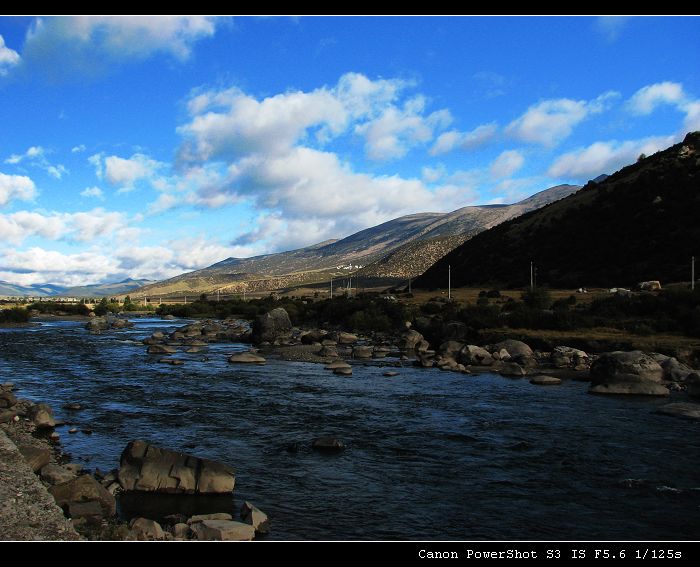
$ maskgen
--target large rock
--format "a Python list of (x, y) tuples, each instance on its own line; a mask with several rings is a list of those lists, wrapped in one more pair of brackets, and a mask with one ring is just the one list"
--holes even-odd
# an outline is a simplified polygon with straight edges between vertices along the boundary
[(288, 314), (285, 309), (280, 307), (272, 310), (256, 319), (253, 329), (253, 336), (256, 342), (268, 342), (272, 343), (277, 340), (289, 338), (292, 330), (292, 325)]
[(336, 339), (337, 343), (341, 345), (350, 345), (354, 344), (358, 341), (358, 337), (356, 335), (346, 332), (338, 332)]
[(39, 429), (54, 428), (56, 424), (52, 409), (47, 404), (39, 403), (30, 407), (27, 412), (27, 416), (34, 424)]
[(326, 357), (337, 358), (339, 355), (336, 346), (322, 346), (320, 350), (318, 351), (317, 355), (321, 357)]
[(130, 528), (133, 535), (138, 541), (159, 541), (165, 539), (165, 534), (160, 524), (154, 520), (141, 517), (133, 519), (130, 523)]
[(267, 515), (259, 509), (249, 502), (245, 501), (241, 509), (241, 518), (243, 522), (252, 526), (257, 534), (264, 534), (269, 532), (269, 520)]
[(678, 417), (696, 420), (700, 419), (700, 404), (692, 403), (672, 403), (661, 406), (657, 409), (657, 413)]
[(645, 382), (660, 383), (663, 378), (663, 369), (651, 356), (639, 351), (633, 351), (627, 352), (617, 351), (601, 354), (591, 367), (591, 381), (594, 385), (599, 384), (629, 382), (634, 383)]
[(109, 492), (96, 480), (92, 476), (84, 475), (64, 483), (53, 486), (48, 490), (53, 496), (59, 506), (67, 511), (72, 503), (81, 503), (94, 501), (100, 504), (104, 516), (113, 516), (116, 512), (116, 501), (113, 495)]
[(572, 367), (576, 367), (587, 363), (588, 359), (588, 354), (584, 351), (570, 347), (564, 346), (558, 346), (553, 349), (551, 360), (554, 366), (558, 368)]
[(245, 352), (232, 355), (228, 360), (231, 364), (232, 363), (265, 364), (266, 360), (265, 358), (254, 353), (250, 352)]
[(675, 358), (669, 357), (659, 363), (662, 368), (664, 380), (672, 382), (685, 382), (688, 377), (695, 371), (685, 364), (680, 362)]
[(148, 354), (172, 354), (177, 352), (177, 349), (171, 346), (155, 344), (156, 345), (150, 345), (147, 350)]
[(511, 358), (520, 357), (532, 357), (534, 354), (531, 348), (525, 343), (521, 341), (510, 339), (508, 339), (491, 346), (491, 352), (499, 352), (504, 349), (509, 354)]
[(544, 375), (539, 375), (534, 377), (530, 381), (530, 383), (536, 385), (557, 385), (561, 384), (562, 380), (556, 377)]
[(372, 358), (373, 350), (371, 346), (354, 346), (352, 353), (353, 358), (367, 359)]
[(123, 490), (183, 494), (223, 494), (232, 492), (235, 484), (235, 477), (233, 469), (225, 464), (154, 446), (140, 439), (129, 443), (122, 454), (118, 476), (119, 482)]
[(192, 525), (191, 528), (198, 540), (211, 541), (251, 541), (255, 536), (255, 530), (253, 526), (245, 523), (227, 520), (206, 520)]
[(448, 357), (457, 359), (458, 354), (462, 349), (465, 344), (458, 341), (453, 340), (449, 340), (440, 344), (438, 348), (438, 352)]
[(312, 449), (320, 452), (331, 453), (335, 453), (343, 451), (345, 449), (345, 445), (342, 440), (332, 437), (322, 437), (314, 440), (312, 444)]
[(410, 330), (404, 333), (399, 347), (403, 350), (410, 351), (415, 350), (418, 345), (425, 339), (422, 334), (415, 330)]
[(660, 384), (652, 382), (619, 382), (617, 383), (591, 385), (589, 392), (593, 394), (632, 395), (657, 396), (667, 396), (670, 394), (667, 388)]
[(308, 345), (316, 343), (320, 343), (326, 336), (328, 334), (326, 330), (315, 329), (301, 335), (300, 339), (301, 339), (302, 344), (306, 344)]
[(463, 364), (468, 365), (489, 366), (493, 364), (494, 360), (490, 353), (484, 348), (474, 345), (465, 345), (459, 354), (459, 359)]
[(11, 408), (17, 403), (17, 399), (11, 391), (2, 389), (4, 390), (0, 390), (0, 409)]
[(187, 519), (187, 524), (190, 525), (209, 520), (233, 520), (232, 514), (227, 513), (213, 513), (209, 514), (203, 514), (195, 515)]
[(76, 477), (76, 473), (69, 469), (63, 466), (55, 464), (48, 464), (41, 468), (40, 475), (41, 479), (50, 484), (55, 485), (71, 481)]
[(109, 329), (109, 323), (106, 318), (102, 317), (93, 317), (86, 325), (86, 329), (92, 332), (98, 332)]
[(32, 470), (36, 473), (49, 463), (51, 458), (51, 453), (49, 449), (42, 447), (38, 447), (27, 445), (18, 445), (19, 451)]
[(523, 367), (518, 364), (514, 362), (506, 362), (501, 365), (499, 372), (502, 376), (515, 377), (520, 377), (525, 376), (527, 372)]

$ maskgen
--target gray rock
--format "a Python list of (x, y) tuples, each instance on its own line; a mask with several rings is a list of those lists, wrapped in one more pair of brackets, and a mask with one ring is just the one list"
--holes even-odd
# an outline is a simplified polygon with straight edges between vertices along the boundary
[(540, 385), (557, 385), (561, 384), (562, 380), (558, 378), (550, 376), (543, 375), (539, 375), (532, 378), (530, 381), (531, 384)]
[(256, 534), (264, 534), (269, 533), (269, 520), (267, 515), (251, 503), (246, 501), (241, 508), (241, 518), (243, 522), (253, 527)]
[(676, 382), (685, 382), (689, 375), (695, 371), (685, 364), (681, 363), (676, 358), (670, 357), (659, 364), (663, 370), (663, 379), (667, 381)]
[(210, 520), (232, 520), (233, 518), (231, 514), (227, 513), (213, 513), (209, 514), (205, 514), (195, 515), (191, 517), (187, 520), (187, 524), (190, 525), (198, 523), (203, 521)]
[(458, 355), (462, 349), (465, 345), (461, 342), (453, 340), (449, 340), (439, 344), (438, 351), (446, 356), (451, 358), (456, 359)]
[(562, 346), (558, 346), (553, 349), (551, 360), (555, 367), (561, 368), (578, 366), (587, 363), (588, 359), (588, 354), (584, 351), (570, 347)]
[[(663, 369), (652, 357), (640, 351), (623, 352), (618, 351), (602, 354), (591, 366), (590, 376), (593, 386), (626, 383), (653, 383), (658, 384), (663, 378)], [(652, 395), (663, 395), (660, 389), (650, 388), (649, 391), (660, 392)], [(606, 393), (606, 389), (602, 388), (594, 393)], [(610, 391), (607, 393), (622, 393)], [(618, 388), (615, 390), (622, 390), (625, 388)], [(637, 388), (639, 392), (644, 388)]]
[(103, 509), (99, 501), (92, 500), (91, 501), (79, 502), (69, 502), (66, 507), (67, 515), (74, 520), (84, 519), (88, 524), (92, 524), (96, 525), (101, 523), (104, 513)]
[(129, 525), (132, 533), (138, 541), (160, 541), (165, 539), (165, 534), (160, 524), (153, 520), (141, 517), (132, 519)]
[(183, 539), (187, 538), (188, 534), (189, 534), (190, 528), (187, 523), (177, 523), (172, 526), (172, 532), (173, 536), (177, 539)]
[(400, 344), (400, 349), (408, 351), (413, 351), (424, 339), (422, 334), (415, 330), (409, 330), (403, 334), (402, 340)]
[(652, 382), (618, 382), (614, 383), (592, 385), (588, 392), (595, 394), (630, 395), (661, 396), (668, 396), (670, 393), (668, 389), (660, 384)]
[(184, 361), (179, 359), (167, 358), (162, 358), (158, 360), (159, 363), (173, 365), (183, 365)]
[(262, 342), (267, 341), (272, 343), (277, 340), (289, 338), (292, 330), (292, 325), (287, 311), (283, 308), (279, 307), (272, 310), (256, 319), (253, 329), (253, 335), (256, 342)]
[(494, 360), (490, 353), (484, 348), (474, 345), (466, 345), (459, 351), (459, 361), (466, 365), (490, 366), (493, 364)]
[(333, 453), (342, 452), (345, 448), (345, 444), (340, 440), (336, 438), (332, 437), (321, 437), (314, 440), (312, 444), (312, 449), (320, 452)]
[(331, 357), (336, 358), (339, 356), (336, 346), (322, 346), (318, 352), (318, 356), (325, 357)]
[(50, 462), (51, 457), (51, 453), (48, 448), (25, 445), (18, 445), (18, 449), (25, 460), (29, 465), (33, 472), (37, 473)]
[(251, 525), (239, 522), (226, 520), (207, 520), (193, 525), (192, 529), (198, 540), (211, 541), (249, 541), (253, 539), (255, 535), (255, 529)]
[(338, 367), (333, 369), (333, 373), (337, 375), (346, 376), (351, 376), (353, 372), (352, 371), (352, 367), (348, 366), (341, 366), (343, 367)]
[(514, 377), (521, 377), (526, 375), (526, 371), (523, 367), (518, 364), (514, 362), (503, 362), (499, 369), (499, 373), (503, 376)]
[(374, 347), (373, 352), (373, 357), (376, 358), (383, 358), (385, 357), (391, 352), (389, 348), (383, 347)]
[(245, 352), (232, 355), (228, 360), (231, 363), (261, 364), (265, 364), (266, 360), (265, 358), (256, 354), (252, 352)]
[(27, 410), (27, 415), (38, 429), (52, 428), (55, 427), (56, 423), (54, 418), (52, 409), (46, 404), (40, 403), (32, 406)]
[(305, 333), (301, 335), (300, 339), (302, 343), (308, 345), (316, 343), (320, 343), (325, 338), (328, 333), (324, 330), (316, 329)]
[(394, 377), (399, 375), (399, 373), (395, 371), (385, 371), (383, 374), (383, 376), (388, 377)]
[(66, 467), (55, 464), (48, 464), (41, 468), (40, 478), (46, 482), (53, 485), (64, 483), (76, 478), (76, 473)]
[(4, 409), (13, 407), (17, 403), (17, 399), (11, 391), (2, 389), (4, 390), (0, 390), (0, 409)]
[(92, 501), (99, 502), (104, 516), (113, 516), (116, 512), (116, 501), (113, 495), (108, 492), (104, 487), (91, 476), (87, 475), (83, 475), (64, 483), (53, 486), (49, 488), (49, 492), (54, 498), (60, 507), (66, 509), (71, 504)]
[(338, 344), (343, 345), (351, 345), (355, 344), (358, 340), (357, 336), (353, 334), (345, 332), (338, 332), (336, 339)]
[(223, 494), (232, 492), (235, 484), (235, 477), (233, 469), (225, 464), (154, 446), (138, 439), (129, 443), (122, 454), (118, 476), (121, 487), (126, 491), (134, 490), (151, 492), (185, 494)]
[(324, 366), (324, 368), (329, 370), (333, 370), (341, 368), (351, 368), (351, 366), (346, 362), (342, 360), (336, 360)]
[(690, 403), (672, 403), (661, 406), (657, 409), (657, 413), (673, 416), (697, 420), (700, 419), (700, 404)]
[(3, 410), (5, 409), (0, 409), (0, 424), (8, 423), (14, 420), (18, 413), (15, 409)]
[(353, 358), (358, 358), (367, 359), (372, 358), (373, 350), (371, 346), (354, 346), (352, 353)]
[(154, 344), (156, 345), (150, 345), (147, 350), (148, 354), (172, 354), (177, 352), (177, 349), (171, 346)]
[(508, 339), (491, 346), (491, 352), (496, 351), (500, 352), (504, 348), (511, 357), (521, 356), (530, 357), (534, 354), (531, 348), (525, 343), (521, 341), (510, 339)]

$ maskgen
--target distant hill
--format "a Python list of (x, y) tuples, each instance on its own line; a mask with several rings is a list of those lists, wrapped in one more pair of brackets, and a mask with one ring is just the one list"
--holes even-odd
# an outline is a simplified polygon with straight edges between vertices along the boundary
[(52, 284), (35, 284), (31, 286), (22, 286), (2, 281), (0, 281), (0, 296), (46, 297), (54, 297), (58, 296), (67, 297), (91, 297), (114, 296), (124, 294), (153, 282), (153, 280), (141, 279), (133, 279), (129, 278), (120, 282), (70, 287), (60, 286)]
[[(230, 258), (203, 269), (188, 273), (138, 289), (137, 294), (157, 296), (209, 293), (219, 290), (223, 293), (239, 293), (243, 291), (267, 291), (328, 281), (332, 277), (355, 273), (359, 275), (372, 276), (388, 273), (395, 280), (418, 275), (442, 254), (450, 250), (472, 235), (514, 217), (575, 192), (580, 187), (571, 185), (562, 185), (540, 192), (514, 205), (493, 205), (465, 207), (450, 213), (421, 213), (401, 217), (361, 231), (345, 238), (291, 251), (243, 259)], [(405, 251), (392, 257), (392, 253), (401, 249)]]
[(438, 261), (413, 283), (415, 287), (430, 288), (446, 287), (448, 265), (452, 266), (452, 286), (495, 285), (523, 287), (529, 284), (529, 261), (535, 261), (538, 283), (558, 287), (603, 286), (630, 286), (644, 280), (690, 281), (690, 256), (700, 254), (700, 131), (687, 134), (684, 141), (633, 164), (598, 182), (591, 182), (573, 195), (497, 226), (470, 239)]
[(100, 284), (96, 284), (66, 288), (60, 293), (61, 296), (78, 297), (108, 297), (126, 294), (154, 282), (154, 280), (128, 278), (120, 282)]

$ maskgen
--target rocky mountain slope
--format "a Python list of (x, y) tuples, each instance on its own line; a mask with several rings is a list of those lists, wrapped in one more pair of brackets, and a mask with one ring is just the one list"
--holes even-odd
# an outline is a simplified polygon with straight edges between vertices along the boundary
[(114, 296), (127, 293), (153, 282), (152, 280), (129, 278), (120, 282), (70, 287), (61, 286), (52, 284), (35, 284), (31, 286), (23, 286), (0, 281), (0, 296), (31, 297), (91, 297)]
[(529, 285), (530, 260), (536, 262), (538, 283), (558, 287), (603, 286), (630, 286), (645, 280), (690, 281), (690, 256), (700, 256), (700, 132), (688, 133), (683, 142), (626, 167), (597, 183), (591, 182), (573, 195), (502, 224), (469, 240), (438, 261), (413, 283), (416, 287), (431, 288), (446, 287), (448, 264), (452, 267), (452, 286), (477, 285), (499, 285), (517, 287)]
[[(450, 213), (422, 213), (401, 217), (356, 233), (340, 240), (329, 241), (297, 250), (242, 259), (230, 258), (203, 269), (181, 275), (137, 290), (138, 295), (160, 296), (208, 293), (218, 290), (222, 293), (240, 293), (244, 291), (268, 291), (306, 284), (328, 281), (332, 277), (356, 273), (366, 275), (392, 273), (390, 277), (399, 279), (420, 274), (425, 267), (468, 237), (514, 217), (575, 192), (579, 186), (563, 185), (548, 189), (512, 205), (493, 205), (465, 207)], [(391, 253), (407, 245), (415, 245), (384, 264), (362, 271), (365, 268), (388, 257)], [(410, 256), (411, 264), (401, 268), (399, 264)], [(417, 246), (417, 242), (425, 242), (426, 246)]]

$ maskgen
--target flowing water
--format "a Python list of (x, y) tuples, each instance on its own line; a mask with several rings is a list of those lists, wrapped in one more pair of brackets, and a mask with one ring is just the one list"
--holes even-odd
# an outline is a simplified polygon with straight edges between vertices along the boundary
[[(137, 318), (132, 330), (91, 335), (77, 322), (49, 322), (36, 327), (0, 329), (0, 381), (14, 381), (20, 396), (50, 403), (59, 417), (72, 423), (59, 428), (64, 450), (90, 468), (115, 469), (121, 452), (130, 439), (142, 438), (159, 445), (226, 462), (236, 469), (235, 506), (249, 499), (271, 516), (271, 539), (692, 539), (700, 538), (700, 423), (654, 414), (655, 408), (668, 400), (590, 396), (585, 382), (567, 381), (560, 386), (540, 387), (490, 374), (472, 376), (406, 367), (395, 377), (384, 377), (380, 364), (355, 365), (353, 377), (336, 376), (316, 364), (269, 360), (265, 366), (228, 365), (226, 355), (247, 347), (235, 344), (212, 344), (200, 354), (177, 353), (184, 366), (160, 365), (139, 341), (157, 330), (174, 330), (173, 322)], [(326, 434), (341, 438), (349, 447), (339, 455), (323, 455), (309, 449), (312, 439)], [(78, 413), (61, 410), (61, 404), (75, 401), (87, 407)], [(93, 434), (67, 434), (68, 427), (92, 428)]]

